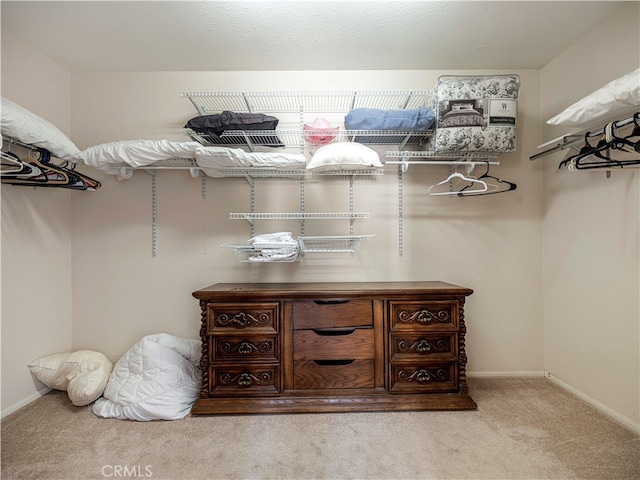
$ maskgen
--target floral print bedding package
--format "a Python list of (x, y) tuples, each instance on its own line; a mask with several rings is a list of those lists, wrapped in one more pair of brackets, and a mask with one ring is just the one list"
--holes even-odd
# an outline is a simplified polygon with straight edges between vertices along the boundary
[(512, 75), (474, 76), (441, 76), (438, 80), (435, 93), (436, 126), (434, 135), (429, 139), (428, 148), (437, 152), (490, 152), (501, 153), (514, 151), (516, 147), (516, 132), (517, 102), (520, 85), (519, 75)]

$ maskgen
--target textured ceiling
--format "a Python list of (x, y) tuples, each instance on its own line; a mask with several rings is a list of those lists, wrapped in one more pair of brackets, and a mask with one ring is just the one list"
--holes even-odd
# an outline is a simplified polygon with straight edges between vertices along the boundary
[(71, 72), (299, 70), (502, 69), (539, 69), (572, 44), (593, 26), (621, 6), (623, 2), (568, 1), (388, 1), (286, 1), (135, 1), (125, 2), (107, 1), (39, 2), (2, 0), (2, 32), (9, 31)]

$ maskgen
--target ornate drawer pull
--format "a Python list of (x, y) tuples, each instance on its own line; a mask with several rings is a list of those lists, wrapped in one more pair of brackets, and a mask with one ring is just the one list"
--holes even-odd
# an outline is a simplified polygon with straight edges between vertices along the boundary
[(422, 369), (417, 372), (416, 376), (416, 380), (419, 382), (424, 383), (422, 382), (427, 382), (431, 379), (431, 375), (430, 374), (427, 370), (423, 369)]
[(238, 378), (237, 384), (240, 386), (246, 387), (249, 386), (253, 383), (253, 381), (251, 377), (248, 373), (242, 373)]
[(241, 311), (232, 313), (222, 312), (216, 315), (215, 322), (215, 326), (220, 327), (245, 328), (254, 326), (259, 327), (269, 326), (273, 324), (274, 312), (270, 311), (258, 312), (245, 312)]
[(232, 322), (234, 325), (242, 327), (247, 325), (248, 321), (246, 315), (242, 312), (241, 312), (237, 314), (232, 318)]
[(238, 353), (244, 355), (252, 353), (253, 349), (253, 347), (251, 343), (246, 341), (244, 341), (239, 345), (238, 349)]
[(431, 350), (431, 346), (430, 342), (424, 339), (421, 339), (418, 343), (416, 347), (417, 351), (422, 353), (427, 352)]
[(403, 322), (408, 323), (414, 321), (420, 324), (429, 324), (435, 321), (444, 323), (451, 321), (449, 310), (443, 310), (431, 311), (427, 309), (415, 310), (417, 311), (401, 310), (398, 313), (398, 319)]
[(265, 370), (267, 371), (252, 371), (246, 370), (238, 373), (230, 372), (220, 372), (218, 379), (218, 385), (225, 387), (233, 387), (235, 386), (244, 388), (264, 386), (265, 385), (273, 385), (273, 371)]

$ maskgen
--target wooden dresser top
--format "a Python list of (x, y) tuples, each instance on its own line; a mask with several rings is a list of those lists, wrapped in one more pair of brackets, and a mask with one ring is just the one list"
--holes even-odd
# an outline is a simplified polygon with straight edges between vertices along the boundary
[(269, 299), (317, 297), (332, 298), (354, 298), (366, 296), (370, 298), (401, 297), (407, 297), (423, 295), (462, 296), (467, 296), (473, 293), (472, 289), (439, 281), (412, 281), (410, 282), (331, 282), (297, 283), (218, 283), (193, 292), (194, 297), (201, 300), (213, 300), (232, 297), (237, 298), (262, 298)]

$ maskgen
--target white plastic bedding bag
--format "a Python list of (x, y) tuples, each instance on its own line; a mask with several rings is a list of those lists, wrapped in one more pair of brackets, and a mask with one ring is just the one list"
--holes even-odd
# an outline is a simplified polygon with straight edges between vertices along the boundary
[(304, 155), (281, 152), (247, 152), (239, 148), (235, 149), (226, 147), (218, 147), (209, 146), (205, 147), (200, 147), (195, 150), (195, 157), (197, 165), (202, 168), (205, 174), (212, 177), (222, 177), (226, 176), (219, 170), (254, 167), (261, 168), (298, 169), (305, 168), (306, 164), (306, 160)]
[(147, 140), (140, 139), (136, 140), (115, 141), (89, 147), (78, 154), (84, 164), (103, 170), (111, 174), (117, 173), (121, 165), (137, 168), (147, 166), (160, 161), (176, 158), (193, 158), (195, 150), (200, 144), (196, 142), (176, 142), (165, 140)]
[(116, 362), (104, 392), (104, 396), (94, 403), (93, 411), (98, 417), (126, 419), (141, 421), (160, 420), (173, 420), (185, 417), (198, 397), (200, 388), (200, 340), (182, 338), (163, 333), (146, 336), (133, 346)]
[(510, 152), (516, 150), (516, 136), (517, 102), (520, 86), (520, 79), (518, 75), (459, 76), (453, 75), (441, 76), (438, 80), (435, 93), (436, 107), (436, 124), (435, 133), (428, 143), (428, 147), (437, 152), (493, 152), (497, 153)]

